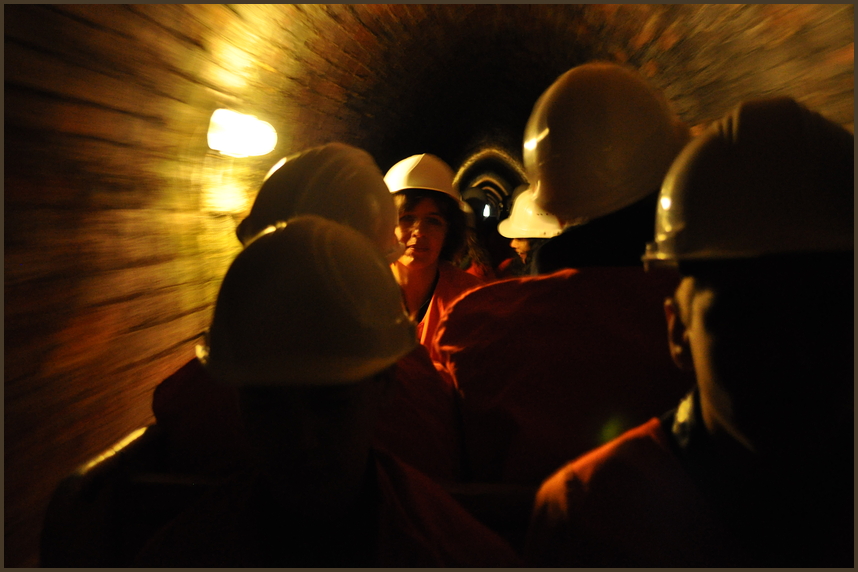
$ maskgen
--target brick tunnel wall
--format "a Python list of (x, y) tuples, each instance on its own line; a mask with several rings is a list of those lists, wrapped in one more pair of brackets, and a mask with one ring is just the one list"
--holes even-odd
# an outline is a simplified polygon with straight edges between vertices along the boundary
[[(702, 126), (748, 97), (790, 95), (851, 129), (853, 121), (853, 6), (631, 5), (430, 5), (263, 5), (9, 5), (5, 7), (5, 566), (36, 566), (38, 537), (49, 495), (63, 476), (137, 427), (152, 422), (150, 404), (153, 387), (193, 355), (193, 346), (207, 324), (221, 277), (239, 247), (233, 229), (248, 208), (263, 175), (280, 156), (335, 139), (367, 148), (383, 170), (410, 153), (433, 152), (457, 167), (479, 148), (496, 147), (518, 158), (524, 125), (537, 96), (564, 70), (594, 58), (634, 65), (665, 93), (688, 124)], [(262, 158), (232, 159), (208, 150), (205, 137), (210, 114), (219, 106), (253, 114), (273, 124), (279, 135), (277, 150)]]

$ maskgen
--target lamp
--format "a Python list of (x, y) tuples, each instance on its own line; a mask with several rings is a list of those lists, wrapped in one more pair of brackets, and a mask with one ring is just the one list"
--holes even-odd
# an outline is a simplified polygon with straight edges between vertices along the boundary
[(216, 109), (211, 117), (207, 138), (209, 147), (225, 155), (233, 157), (243, 157), (265, 155), (273, 150), (277, 141), (277, 134), (272, 125), (253, 116), (240, 113), (225, 109)]

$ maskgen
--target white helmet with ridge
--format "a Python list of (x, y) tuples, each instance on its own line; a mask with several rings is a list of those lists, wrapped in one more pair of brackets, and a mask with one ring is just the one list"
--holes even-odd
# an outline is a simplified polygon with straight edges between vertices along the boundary
[(459, 193), (454, 183), (454, 172), (442, 159), (430, 154), (420, 154), (403, 159), (390, 168), (383, 178), (391, 194), (408, 189), (426, 189), (441, 192), (448, 195), (460, 203)]
[(256, 237), (235, 259), (227, 272), (220, 288), (206, 345), (198, 347), (198, 356), (215, 380), (225, 384), (239, 386), (332, 385), (353, 383), (372, 376), (389, 367), (414, 348), (416, 341), (415, 326), (404, 312), (400, 290), (386, 262), (366, 236), (349, 227), (317, 216), (302, 216), (268, 229)]
[(553, 215), (538, 207), (533, 200), (533, 191), (525, 188), (516, 198), (513, 204), (510, 216), (498, 224), (498, 232), (503, 236), (510, 239), (519, 238), (550, 238), (556, 236), (562, 232), (562, 227), (557, 218)]
[(688, 145), (672, 165), (662, 186), (657, 209), (655, 241), (647, 246), (644, 263), (753, 258), (768, 255), (825, 252), (847, 252), (854, 249), (854, 136), (847, 130), (786, 97), (744, 102)]
[(266, 176), (248, 215), (235, 230), (241, 242), (246, 245), (252, 238), (268, 226), (300, 215), (313, 214), (351, 226), (372, 240), (389, 260), (395, 260), (401, 254), (394, 232), (397, 221), (396, 209), (384, 182), (381, 172), (374, 160), (366, 151), (346, 144), (335, 142), (306, 150), (283, 159)]
[(569, 225), (578, 224), (615, 212), (657, 191), (668, 168), (689, 137), (688, 129), (671, 110), (665, 98), (653, 88), (633, 69), (609, 62), (591, 62), (571, 69), (559, 77), (538, 99), (526, 126), (524, 137), (523, 159), (536, 204)]

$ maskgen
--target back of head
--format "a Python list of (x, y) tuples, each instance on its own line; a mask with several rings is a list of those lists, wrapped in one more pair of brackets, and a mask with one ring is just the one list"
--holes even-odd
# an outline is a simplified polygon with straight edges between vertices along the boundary
[(274, 169), (265, 179), (248, 216), (241, 222), (236, 231), (239, 239), (245, 245), (268, 226), (301, 215), (317, 215), (349, 226), (364, 234), (385, 254), (397, 252), (394, 231), (397, 219), (395, 208), (380, 171), (372, 157), (363, 150), (341, 143), (329, 143), (285, 158), (280, 166)]
[(214, 378), (223, 383), (240, 386), (331, 385), (357, 382), (385, 370), (416, 345), (415, 327), (404, 312), (399, 289), (386, 262), (366, 237), (349, 227), (315, 216), (305, 216), (290, 220), (285, 225), (256, 237), (235, 259), (225, 276), (217, 300), (203, 362)]
[(848, 131), (788, 98), (744, 102), (688, 145), (672, 166), (664, 181), (658, 204), (655, 242), (648, 247), (646, 260), (683, 262), (757, 258), (772, 255), (852, 251), (854, 216), (854, 137)]
[(580, 224), (617, 211), (658, 190), (667, 169), (688, 139), (688, 130), (670, 108), (664, 97), (632, 69), (613, 63), (593, 62), (573, 68), (562, 75), (544, 92), (535, 105), (525, 130), (523, 157), (536, 204), (568, 224)]

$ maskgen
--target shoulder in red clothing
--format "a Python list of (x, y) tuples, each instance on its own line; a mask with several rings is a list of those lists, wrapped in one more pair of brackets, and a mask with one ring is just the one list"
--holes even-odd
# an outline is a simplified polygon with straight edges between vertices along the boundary
[(439, 271), (441, 276), (439, 280), (439, 287), (442, 281), (443, 281), (453, 288), (458, 289), (463, 291), (480, 286), (485, 284), (485, 279), (465, 271), (448, 262), (439, 262)]
[(632, 567), (714, 567), (733, 566), (743, 558), (743, 551), (725, 528), (668, 445), (668, 437), (657, 418), (651, 420), (571, 462), (542, 484), (536, 498), (525, 557), (532, 564), (543, 566)]
[[(598, 471), (602, 470), (608, 465), (617, 466), (622, 465), (626, 470), (645, 471), (652, 470), (652, 459), (660, 456), (670, 463), (676, 459), (670, 449), (668, 437), (664, 431), (658, 418), (654, 418), (643, 424), (629, 430), (617, 438), (579, 457), (567, 466), (569, 472), (573, 472), (582, 479), (594, 477)], [(680, 467), (677, 461), (676, 468)]]
[(374, 436), (375, 442), (379, 447), (392, 453), (402, 460), (439, 482), (455, 482), (460, 476), (460, 445), (456, 427), (454, 389), (436, 369), (425, 347), (418, 344), (412, 351), (396, 363), (393, 392), (388, 402), (378, 414)]
[(438, 361), (432, 343), (439, 320), (445, 314), (448, 307), (466, 292), (482, 287), (484, 283), (481, 279), (462, 270), (447, 262), (440, 262), (439, 267), (439, 278), (426, 313), (418, 328), (418, 341), (427, 348), (433, 361)]
[(468, 462), (476, 480), (537, 485), (564, 463), (672, 408), (693, 385), (693, 378), (675, 367), (665, 342), (664, 297), (671, 294), (676, 284), (647, 275), (642, 268), (610, 268), (564, 269), (551, 274), (510, 279), (487, 284), (458, 298), (439, 321), (431, 347), (434, 358), (466, 396), (462, 410)]

